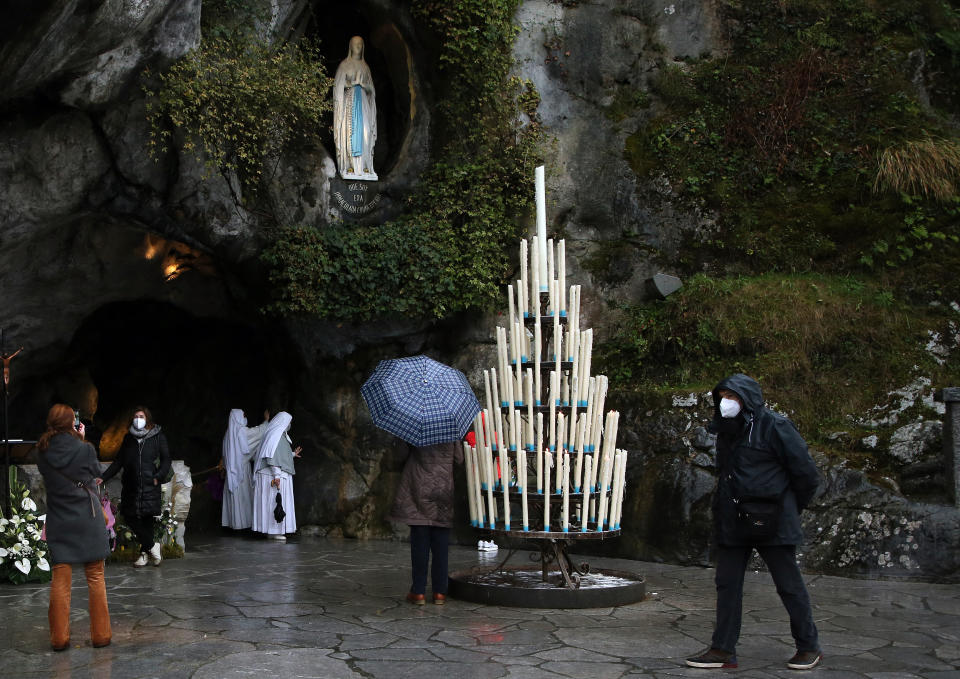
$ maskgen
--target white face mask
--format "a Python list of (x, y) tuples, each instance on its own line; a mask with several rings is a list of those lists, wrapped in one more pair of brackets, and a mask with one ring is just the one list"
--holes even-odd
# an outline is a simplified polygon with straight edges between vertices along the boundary
[(740, 413), (741, 407), (739, 402), (733, 399), (725, 398), (720, 399), (719, 407), (720, 413), (723, 418), (734, 418)]
[(146, 424), (146, 420), (141, 417), (137, 417), (133, 419), (133, 424), (136, 429), (141, 429), (145, 428)]

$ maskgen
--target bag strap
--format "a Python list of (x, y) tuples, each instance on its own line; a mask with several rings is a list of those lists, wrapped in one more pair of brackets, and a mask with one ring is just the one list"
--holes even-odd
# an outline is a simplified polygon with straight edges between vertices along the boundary
[(88, 487), (89, 482), (83, 482), (74, 479), (58, 468), (50, 466), (52, 469), (68, 480), (71, 484), (80, 489), (84, 490), (89, 494), (91, 503), (91, 512), (93, 517), (96, 517), (96, 508), (100, 503), (100, 499), (98, 495)]

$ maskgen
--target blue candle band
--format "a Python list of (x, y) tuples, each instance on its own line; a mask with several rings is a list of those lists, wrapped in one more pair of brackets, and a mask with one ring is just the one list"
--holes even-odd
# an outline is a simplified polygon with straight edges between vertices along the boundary
[(525, 355), (521, 355), (521, 361), (524, 363), (529, 362), (529, 357)]
[(522, 400), (518, 400), (514, 402), (515, 407), (521, 407), (523, 406), (523, 402)]
[(511, 444), (509, 448), (511, 452), (515, 452), (516, 450), (516, 446), (513, 444)]
[(553, 444), (549, 446), (549, 450), (552, 452), (555, 452), (556, 448), (555, 444)]
[(509, 401), (503, 400), (501, 402), (501, 406), (504, 407), (509, 407)]
[(537, 493), (540, 495), (544, 494), (542, 489), (538, 489)]
[(509, 531), (511, 530), (510, 524), (505, 524), (504, 530)]
[(536, 449), (535, 448), (534, 444), (526, 444), (525, 447), (528, 452), (532, 452)]
[(569, 532), (569, 528), (568, 527), (564, 527), (562, 532), (566, 533)]
[(574, 488), (574, 492), (577, 493), (581, 492), (580, 491), (580, 487), (578, 486)]
[(523, 531), (529, 532), (530, 529), (528, 525), (526, 525), (523, 527)]
[(567, 316), (567, 311), (565, 310), (561, 310), (560, 313), (561, 317), (563, 317)]
[(550, 524), (546, 523), (548, 524), (545, 524), (544, 529), (545, 532), (550, 532)]
[(523, 314), (524, 318), (526, 318), (530, 317), (530, 312), (528, 311), (524, 311)]
[(538, 398), (536, 401), (536, 406), (541, 406), (542, 404), (540, 400)]

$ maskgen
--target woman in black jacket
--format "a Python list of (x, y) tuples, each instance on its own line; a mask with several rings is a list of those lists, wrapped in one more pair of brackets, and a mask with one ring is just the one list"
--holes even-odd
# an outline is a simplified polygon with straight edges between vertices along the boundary
[(166, 438), (158, 424), (154, 424), (150, 410), (139, 405), (134, 411), (128, 433), (124, 437), (114, 460), (102, 476), (104, 483), (122, 470), (121, 512), (127, 525), (132, 529), (140, 545), (141, 553), (133, 563), (133, 567), (143, 567), (148, 561), (158, 567), (161, 561), (161, 544), (154, 541), (155, 518), (161, 514), (161, 486), (171, 471), (171, 459)]
[(66, 649), (70, 641), (71, 564), (83, 563), (88, 587), (88, 601), (92, 646), (97, 647), (107, 646), (111, 640), (111, 628), (104, 579), (104, 560), (111, 552), (96, 481), (101, 469), (92, 445), (83, 441), (83, 425), (75, 429), (74, 410), (67, 405), (57, 404), (50, 409), (46, 420), (47, 428), (38, 441), (38, 468), (43, 477), (46, 491), (47, 509), (45, 531), (53, 568), (48, 615), (52, 648), (58, 651)]

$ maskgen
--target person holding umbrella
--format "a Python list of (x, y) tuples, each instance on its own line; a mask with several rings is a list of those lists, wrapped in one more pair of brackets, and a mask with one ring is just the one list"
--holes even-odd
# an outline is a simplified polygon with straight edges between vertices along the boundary
[(390, 516), (390, 520), (407, 524), (410, 529), (412, 584), (406, 598), (409, 603), (424, 605), (428, 570), (432, 555), (431, 584), (433, 603), (439, 605), (445, 604), (448, 587), (448, 553), (450, 530), (453, 524), (454, 506), (454, 463), (463, 463), (462, 447), (456, 442), (447, 442), (424, 446), (405, 445), (407, 455)]
[(423, 356), (381, 361), (361, 390), (375, 425), (406, 441), (406, 459), (389, 519), (410, 525), (412, 584), (406, 600), (417, 605), (424, 605), (428, 568), (431, 575), (433, 602), (439, 605), (445, 604), (448, 587), (448, 546), (454, 511), (454, 464), (463, 462), (461, 441), (481, 407), (463, 372)]

